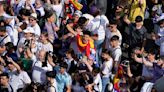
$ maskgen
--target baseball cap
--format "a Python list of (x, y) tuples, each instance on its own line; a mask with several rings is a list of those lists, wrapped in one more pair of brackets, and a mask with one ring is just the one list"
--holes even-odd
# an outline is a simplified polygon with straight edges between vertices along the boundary
[(34, 33), (34, 29), (32, 27), (28, 27), (24, 30), (22, 31), (25, 33)]
[(76, 10), (74, 14), (74, 15), (78, 15), (76, 16), (80, 17), (82, 16), (82, 12), (78, 10)]
[(30, 16), (30, 17), (35, 19), (36, 21), (37, 19), (37, 14), (36, 13), (32, 13)]
[(142, 22), (143, 20), (144, 19), (140, 16), (138, 16), (135, 18), (135, 22)]

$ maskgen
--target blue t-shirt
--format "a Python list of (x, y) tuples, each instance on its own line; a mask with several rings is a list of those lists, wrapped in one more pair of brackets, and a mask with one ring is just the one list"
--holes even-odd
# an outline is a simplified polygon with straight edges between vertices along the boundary
[(69, 85), (71, 85), (72, 81), (71, 76), (66, 72), (63, 74), (59, 73), (56, 75), (56, 79), (57, 83), (58, 92), (64, 92), (64, 89)]

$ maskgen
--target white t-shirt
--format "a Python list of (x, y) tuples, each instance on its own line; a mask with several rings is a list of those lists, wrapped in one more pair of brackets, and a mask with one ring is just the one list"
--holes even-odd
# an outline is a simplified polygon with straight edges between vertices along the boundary
[(122, 40), (122, 36), (119, 30), (115, 31), (117, 32), (112, 32), (108, 29), (107, 28), (105, 36), (106, 36), (105, 40), (106, 38), (105, 45), (105, 49), (109, 50), (110, 49), (112, 48), (110, 44), (110, 41), (111, 37), (114, 37), (112, 36), (117, 35), (119, 38), (119, 47), (121, 44)]
[(57, 26), (60, 26), (60, 22), (59, 18), (61, 15), (62, 13), (63, 15), (63, 7), (62, 3), (61, 3), (57, 5), (53, 5), (51, 6), (54, 11), (56, 11), (57, 19)]
[(164, 37), (162, 37), (158, 39), (155, 41), (156, 44), (160, 46), (160, 54), (161, 56), (164, 55)]
[(114, 48), (111, 48), (110, 52), (111, 50), (113, 60), (116, 61), (120, 62), (121, 61), (121, 57), (122, 53), (121, 48), (122, 47), (118, 46)]
[(43, 84), (46, 82), (46, 72), (48, 71), (52, 71), (53, 70), (51, 65), (47, 62), (47, 66), (43, 67), (42, 66), (42, 62), (37, 60), (35, 55), (34, 54), (32, 58), (33, 62), (32, 67), (33, 65), (32, 70), (32, 79), (35, 83), (36, 82)]
[(5, 45), (6, 43), (11, 42), (11, 40), (10, 36), (6, 33), (7, 34), (3, 37), (0, 37), (0, 43), (1, 41), (0, 45)]
[(50, 85), (49, 83), (48, 87), (47, 92), (58, 92), (57, 89), (57, 84), (56, 79), (54, 79), (54, 83)]
[(38, 10), (40, 12), (41, 16), (44, 16), (45, 14), (44, 8), (42, 7), (35, 9)]
[(43, 50), (47, 52), (49, 51), (53, 52), (53, 47), (51, 43), (49, 42), (46, 44), (44, 44), (40, 42), (39, 43), (38, 41), (37, 46), (38, 51)]
[(14, 71), (11, 73), (10, 72), (10, 77), (9, 82), (12, 87), (14, 91), (14, 92), (18, 92), (16, 91), (20, 88), (23, 88), (26, 84), (30, 84), (31, 82), (31, 80), (28, 74), (26, 73), (28, 72), (22, 71), (18, 74), (16, 70)]
[(82, 17), (84, 17), (89, 20), (87, 26), (86, 24), (85, 29), (89, 29), (87, 30), (91, 29), (92, 23), (91, 25), (91, 21), (95, 18), (91, 15), (89, 14), (83, 14)]
[(109, 21), (105, 15), (100, 15), (102, 16), (99, 15), (97, 16), (92, 20), (90, 25), (91, 27), (89, 30), (94, 34), (98, 34), (98, 40), (104, 40), (105, 38), (105, 33), (106, 27), (109, 23)]
[(36, 22), (35, 26), (31, 27), (34, 29), (35, 33), (35, 35), (39, 37), (41, 33), (41, 31), (40, 27)]
[(53, 5), (51, 6), (54, 11), (56, 11), (56, 15), (59, 17), (62, 11), (63, 6), (62, 5), (61, 3), (57, 5)]
[(101, 77), (108, 77), (108, 79), (111, 74), (111, 72), (113, 65), (113, 59), (112, 58), (108, 61), (104, 61), (102, 65), (102, 70), (103, 76)]
[(94, 78), (94, 83), (97, 85), (94, 85), (94, 90), (98, 91), (99, 92), (103, 91), (102, 90), (102, 82), (100, 74), (97, 74)]
[(12, 42), (13, 42), (14, 46), (16, 46), (18, 42), (18, 32), (12, 25), (10, 26), (6, 26), (6, 28), (7, 32), (10, 37)]

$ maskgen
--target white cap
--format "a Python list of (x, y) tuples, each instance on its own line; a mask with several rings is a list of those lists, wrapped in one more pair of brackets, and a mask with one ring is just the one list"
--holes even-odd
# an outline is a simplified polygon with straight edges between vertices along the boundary
[(35, 33), (33, 28), (32, 27), (28, 27), (24, 30), (22, 31), (25, 33)]
[(82, 16), (82, 12), (78, 10), (76, 10), (74, 14), (75, 14), (80, 17)]
[(37, 14), (35, 13), (33, 13), (29, 16), (35, 19), (37, 19)]

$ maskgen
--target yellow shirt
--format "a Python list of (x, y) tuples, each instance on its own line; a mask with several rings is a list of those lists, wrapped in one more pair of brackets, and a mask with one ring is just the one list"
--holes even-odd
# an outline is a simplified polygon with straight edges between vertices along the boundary
[(131, 4), (132, 2), (131, 11), (130, 9), (129, 19), (131, 22), (135, 22), (135, 18), (140, 15), (140, 17), (141, 15), (144, 20), (144, 16), (146, 7), (146, 0), (143, 0), (143, 3), (140, 8), (139, 3), (140, 0), (134, 0), (134, 2), (132, 3), (133, 0), (129, 0), (129, 4)]

